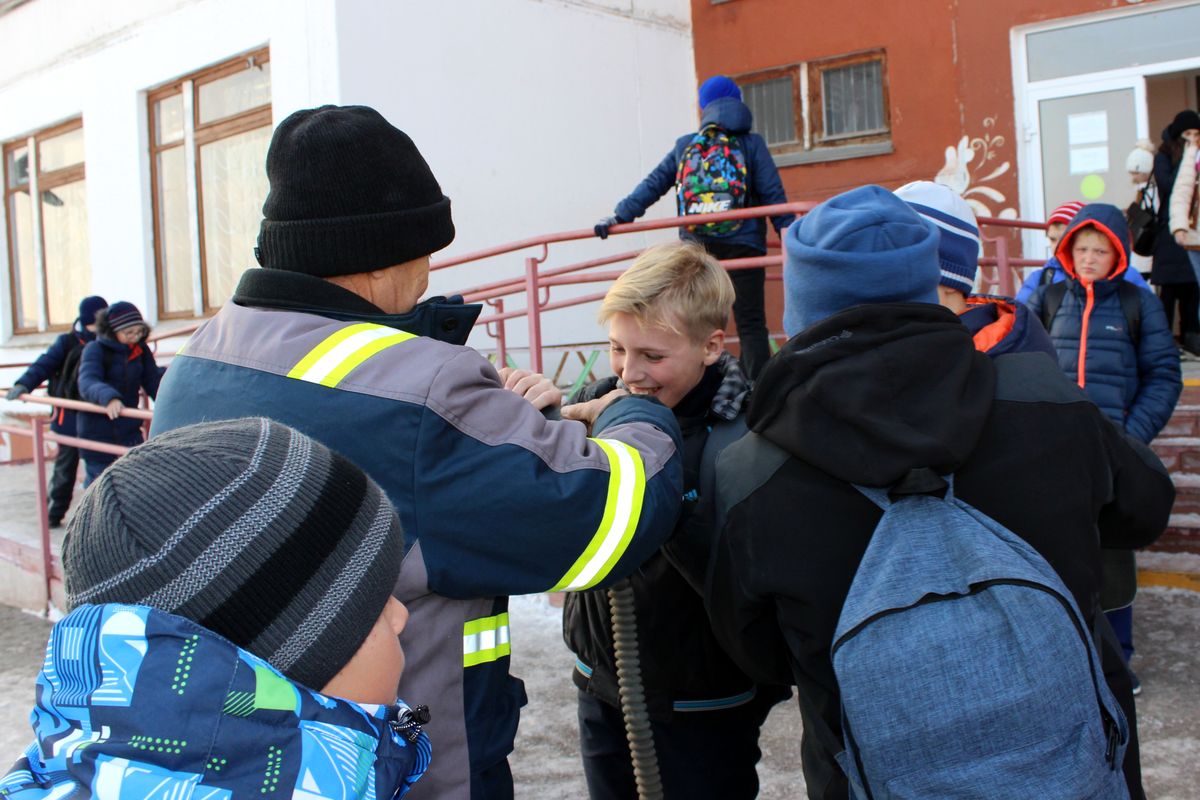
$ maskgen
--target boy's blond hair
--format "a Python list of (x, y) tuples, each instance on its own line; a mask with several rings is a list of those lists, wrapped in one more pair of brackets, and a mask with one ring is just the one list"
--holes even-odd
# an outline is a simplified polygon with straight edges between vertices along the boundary
[(645, 324), (657, 325), (687, 336), (695, 342), (702, 342), (716, 329), (725, 329), (734, 300), (734, 289), (729, 276), (716, 259), (695, 243), (679, 242), (652, 247), (642, 253), (614, 283), (605, 296), (598, 315), (600, 322), (605, 325), (615, 313), (627, 313)]

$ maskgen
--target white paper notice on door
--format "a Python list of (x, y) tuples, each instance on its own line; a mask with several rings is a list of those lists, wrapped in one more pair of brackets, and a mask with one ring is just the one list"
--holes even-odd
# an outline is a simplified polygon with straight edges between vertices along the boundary
[(1108, 143), (1107, 111), (1097, 111), (1068, 115), (1067, 121), (1068, 135), (1068, 146), (1073, 148), (1082, 145)]
[(1071, 148), (1069, 152), (1069, 174), (1074, 175), (1100, 173), (1108, 172), (1109, 168), (1108, 146), (1106, 145)]

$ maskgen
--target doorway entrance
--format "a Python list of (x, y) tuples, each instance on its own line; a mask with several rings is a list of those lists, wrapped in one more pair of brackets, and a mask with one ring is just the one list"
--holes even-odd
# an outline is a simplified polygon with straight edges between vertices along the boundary
[[(1161, 131), (1181, 108), (1197, 108), (1197, 93), (1200, 88), (1200, 2), (1161, 0), (1152, 6), (1108, 11), (1013, 30), (1014, 84), (1018, 130), (1022, 132), (1019, 157), (1022, 218), (1043, 220), (1051, 208), (1068, 201), (1104, 202), (1123, 207), (1133, 200), (1135, 189), (1125, 169), (1126, 157), (1140, 139), (1148, 139), (1157, 148)], [(1023, 252), (1034, 258), (1048, 249), (1044, 238), (1038, 230), (1024, 233)]]

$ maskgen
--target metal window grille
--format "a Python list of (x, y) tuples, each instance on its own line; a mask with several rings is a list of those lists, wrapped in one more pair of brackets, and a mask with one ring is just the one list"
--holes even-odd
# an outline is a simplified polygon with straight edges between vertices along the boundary
[(744, 100), (752, 112), (755, 131), (764, 137), (768, 145), (793, 143), (798, 141), (794, 111), (793, 84), (790, 76), (748, 84), (742, 87)]
[(877, 60), (822, 70), (823, 118), (824, 122), (823, 139), (844, 138), (884, 132), (888, 130), (884, 112), (882, 72), (882, 62)]

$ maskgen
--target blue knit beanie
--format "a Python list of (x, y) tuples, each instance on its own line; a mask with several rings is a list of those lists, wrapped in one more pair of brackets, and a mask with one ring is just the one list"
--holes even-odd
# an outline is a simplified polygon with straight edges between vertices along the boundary
[(741, 90), (733, 80), (723, 75), (717, 75), (706, 80), (699, 88), (698, 94), (699, 104), (702, 109), (714, 100), (731, 97), (741, 101), (742, 97)]
[(980, 251), (980, 234), (975, 214), (965, 200), (950, 187), (929, 181), (914, 181), (899, 188), (894, 193), (939, 229), (939, 256), (941, 271), (940, 284), (966, 295), (973, 293)]
[(938, 254), (939, 230), (892, 193), (879, 186), (867, 185), (849, 191), (825, 201), (786, 230), (784, 242), (786, 257), (784, 269), (785, 299), (784, 328), (789, 337), (849, 307), (870, 303), (911, 302), (938, 303), (937, 288), (940, 274)]
[(96, 312), (108, 307), (107, 301), (102, 296), (89, 296), (81, 300), (79, 307), (79, 323), (85, 326), (94, 324)]

